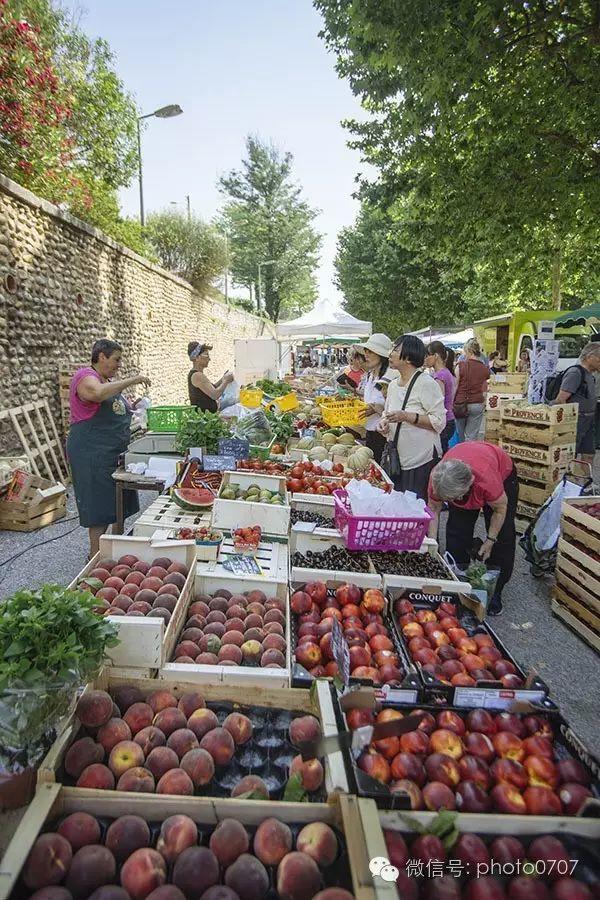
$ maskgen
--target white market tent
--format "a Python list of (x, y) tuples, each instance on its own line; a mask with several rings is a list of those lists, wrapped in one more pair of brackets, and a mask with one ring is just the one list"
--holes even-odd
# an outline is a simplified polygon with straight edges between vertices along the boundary
[(288, 343), (295, 343), (306, 339), (318, 337), (325, 338), (331, 337), (344, 338), (368, 337), (372, 332), (372, 322), (359, 320), (328, 300), (321, 300), (316, 303), (312, 310), (293, 320), (278, 323), (276, 330), (277, 340)]
[(474, 336), (474, 332), (473, 328), (468, 328), (458, 332), (452, 332), (444, 334), (435, 335), (431, 340), (438, 340), (448, 347), (455, 349), (462, 348), (464, 344)]

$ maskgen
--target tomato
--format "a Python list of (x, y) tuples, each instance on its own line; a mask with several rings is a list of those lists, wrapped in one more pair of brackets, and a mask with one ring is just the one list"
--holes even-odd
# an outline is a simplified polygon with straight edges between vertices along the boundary
[(329, 490), (327, 486), (320, 484), (316, 489), (315, 493), (319, 495), (329, 495)]
[(294, 493), (297, 492), (301, 492), (303, 489), (303, 482), (299, 479), (293, 478), (288, 481), (288, 490)]
[(304, 474), (304, 468), (299, 465), (295, 465), (291, 470), (290, 474), (292, 478), (302, 478)]
[(337, 473), (342, 473), (344, 472), (344, 468), (343, 464), (339, 463), (335, 463), (332, 468), (332, 472)]
[(315, 464), (314, 466), (313, 464), (313, 472), (318, 475), (322, 475), (323, 473), (323, 471), (321, 467)]
[(315, 489), (314, 491), (312, 487), (308, 487), (303, 490), (303, 493), (308, 494), (315, 494)]

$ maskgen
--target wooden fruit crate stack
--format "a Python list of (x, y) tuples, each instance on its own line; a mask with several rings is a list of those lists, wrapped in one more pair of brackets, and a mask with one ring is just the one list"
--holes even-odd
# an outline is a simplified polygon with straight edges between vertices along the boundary
[(530, 405), (525, 402), (506, 402), (501, 406), (501, 435), (500, 444), (515, 461), (520, 484), (517, 514), (517, 531), (524, 532), (565, 472), (570, 461), (574, 459), (578, 411), (578, 404), (564, 404), (549, 406), (542, 404)]
[(561, 527), (556, 567), (556, 584), (553, 589), (552, 612), (600, 654), (600, 497), (582, 497), (565, 501), (562, 508)]
[(511, 403), (524, 398), (527, 390), (527, 381), (528, 377), (526, 373), (503, 373), (490, 376), (486, 398), (485, 432), (484, 438), (487, 442), (499, 444), (502, 437), (501, 418), (501, 409), (504, 404)]

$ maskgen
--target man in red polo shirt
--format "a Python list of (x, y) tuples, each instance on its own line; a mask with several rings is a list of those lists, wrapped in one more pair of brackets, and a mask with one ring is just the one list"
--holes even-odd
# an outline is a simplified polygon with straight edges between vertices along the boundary
[(497, 616), (502, 610), (501, 593), (513, 572), (516, 546), (515, 516), (518, 497), (518, 482), (512, 458), (501, 448), (488, 442), (474, 441), (459, 444), (449, 450), (430, 475), (428, 504), (434, 514), (429, 536), (437, 537), (439, 517), (444, 502), (448, 503), (449, 513), (446, 531), (446, 548), (458, 564), (467, 568), (476, 524), (482, 509), (488, 536), (480, 549), (479, 557), (501, 571), (495, 592), (488, 607), (488, 614)]

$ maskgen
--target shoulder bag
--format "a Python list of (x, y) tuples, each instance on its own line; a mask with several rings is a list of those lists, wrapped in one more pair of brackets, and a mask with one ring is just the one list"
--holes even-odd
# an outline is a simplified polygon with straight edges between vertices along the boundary
[(454, 415), (456, 419), (462, 419), (467, 418), (468, 414), (468, 401), (467, 403), (468, 395), (468, 360), (465, 360), (465, 401), (454, 401), (453, 408)]
[[(398, 438), (399, 432), (402, 422), (398, 422), (392, 440), (387, 440), (382, 454), (381, 465), (392, 480), (398, 478), (402, 470), (398, 449)], [(419, 370), (415, 374), (408, 385), (401, 410), (405, 410), (407, 404), (414, 385), (419, 376), (423, 373)]]

